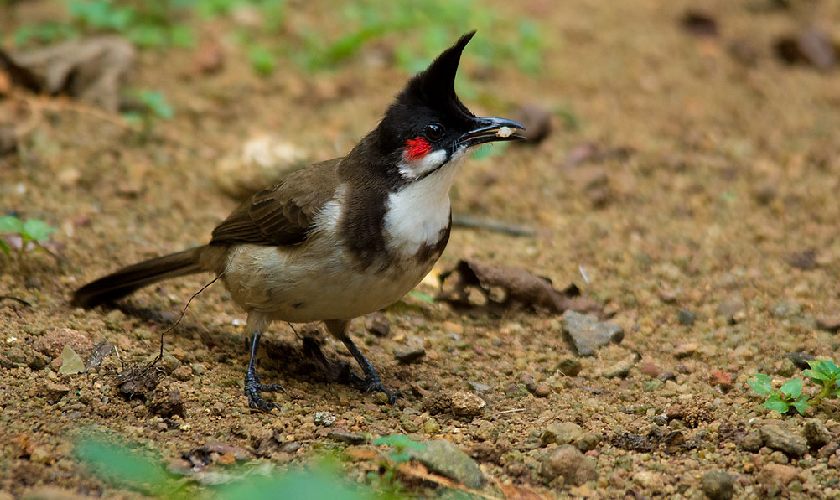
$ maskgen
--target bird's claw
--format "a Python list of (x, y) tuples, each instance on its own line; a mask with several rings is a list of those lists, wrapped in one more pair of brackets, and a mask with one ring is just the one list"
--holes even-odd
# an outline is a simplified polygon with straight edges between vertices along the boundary
[(257, 409), (261, 411), (268, 412), (275, 408), (280, 408), (277, 403), (265, 400), (260, 394), (262, 392), (276, 392), (284, 390), (282, 386), (278, 384), (262, 384), (254, 374), (253, 376), (246, 376), (245, 387), (245, 394), (248, 400), (249, 407)]

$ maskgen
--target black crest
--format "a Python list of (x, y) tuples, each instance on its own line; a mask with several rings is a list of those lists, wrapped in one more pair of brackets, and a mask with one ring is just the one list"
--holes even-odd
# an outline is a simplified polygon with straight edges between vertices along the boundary
[(474, 30), (460, 37), (456, 43), (441, 53), (429, 66), (426, 70), (416, 75), (406, 86), (405, 93), (422, 99), (427, 102), (444, 102), (457, 99), (454, 87), (454, 82), (463, 50), (475, 34)]

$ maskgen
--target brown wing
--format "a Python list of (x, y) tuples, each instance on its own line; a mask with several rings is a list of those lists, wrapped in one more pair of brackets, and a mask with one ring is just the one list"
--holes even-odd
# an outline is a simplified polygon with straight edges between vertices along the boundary
[(335, 159), (319, 163), (293, 172), (272, 188), (261, 191), (255, 194), (236, 209), (213, 231), (210, 245), (227, 245), (246, 243), (268, 246), (289, 246), (304, 242), (314, 222), (314, 218), (323, 205), (331, 199), (339, 183), (337, 166), (340, 159)]

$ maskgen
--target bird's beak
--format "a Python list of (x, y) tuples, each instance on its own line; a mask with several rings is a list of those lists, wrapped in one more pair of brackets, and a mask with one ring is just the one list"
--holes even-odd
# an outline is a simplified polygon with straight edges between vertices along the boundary
[(458, 141), (459, 145), (469, 147), (485, 143), (501, 141), (523, 140), (525, 138), (521, 133), (526, 129), (521, 123), (508, 119), (496, 117), (477, 117), (473, 119), (473, 129), (459, 137)]

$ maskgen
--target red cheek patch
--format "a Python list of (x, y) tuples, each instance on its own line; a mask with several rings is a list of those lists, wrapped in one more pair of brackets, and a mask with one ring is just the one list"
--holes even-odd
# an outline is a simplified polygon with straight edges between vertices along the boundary
[(408, 139), (406, 142), (405, 155), (408, 160), (417, 160), (423, 157), (430, 152), (432, 148), (430, 143), (425, 139), (421, 137), (417, 137), (412, 139)]

